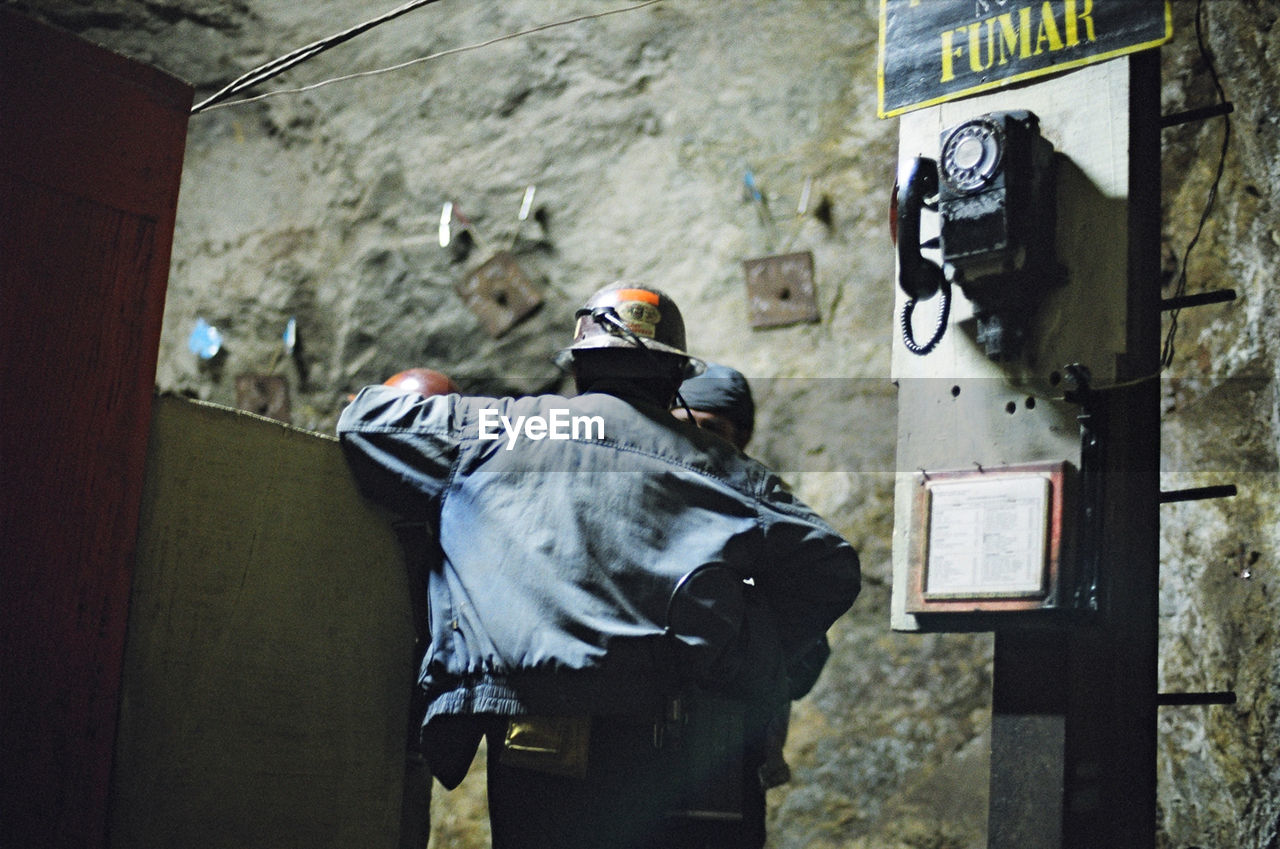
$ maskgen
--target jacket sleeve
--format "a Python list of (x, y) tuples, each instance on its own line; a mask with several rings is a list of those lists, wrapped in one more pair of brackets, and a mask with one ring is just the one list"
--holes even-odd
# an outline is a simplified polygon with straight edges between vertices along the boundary
[(856, 551), (835, 530), (808, 507), (793, 497), (780, 483), (771, 488), (763, 502), (761, 520), (766, 555), (757, 559), (761, 566), (754, 580), (775, 614), (780, 641), (789, 670), (798, 671), (817, 658), (806, 654), (814, 650), (815, 643), (823, 642), (826, 630), (851, 607), (861, 588), (860, 564)]
[(341, 414), (337, 427), (337, 433), (345, 456), (362, 493), (371, 500), (401, 516), (416, 517), (438, 505), (441, 497), (450, 480), (458, 454), (458, 441), (453, 424), (454, 396), (436, 396), (429, 398), (387, 387), (371, 386), (365, 388)]

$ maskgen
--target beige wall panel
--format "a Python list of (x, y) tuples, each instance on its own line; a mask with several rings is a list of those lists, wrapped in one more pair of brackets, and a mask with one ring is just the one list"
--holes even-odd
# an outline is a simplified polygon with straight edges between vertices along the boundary
[(386, 522), (359, 497), (335, 440), (227, 409), (168, 397), (158, 399), (151, 436), (125, 664), (112, 819), (113, 847), (182, 847), (189, 849), (394, 846), (398, 827), (411, 665), (412, 628), (407, 582), (398, 545)]

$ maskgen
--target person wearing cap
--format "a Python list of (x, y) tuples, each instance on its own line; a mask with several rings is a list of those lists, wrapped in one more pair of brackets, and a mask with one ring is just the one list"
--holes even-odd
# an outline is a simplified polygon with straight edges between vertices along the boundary
[(707, 363), (701, 373), (685, 380), (680, 386), (679, 393), (683, 403), (672, 408), (672, 414), (683, 421), (691, 418), (700, 427), (722, 437), (744, 451), (754, 432), (755, 405), (750, 386), (745, 376), (735, 369), (721, 364)]
[[(400, 849), (422, 849), (427, 845), (430, 833), (430, 809), (432, 778), (421, 749), (419, 734), (425, 709), (419, 689), (415, 687), (410, 697), (409, 730), (401, 808)], [(427, 648), (429, 619), (424, 592), (426, 577), (439, 566), (438, 548), (431, 529), (424, 521), (399, 518), (391, 524), (404, 554), (405, 564), (410, 576), (410, 591), (415, 639), (412, 661), (419, 668)], [(404, 392), (429, 397), (438, 395), (461, 394), (461, 390), (449, 376), (437, 370), (415, 367), (396, 372), (382, 385)]]
[[(425, 709), (422, 736), (429, 767), (447, 788), (461, 782), (483, 734), (487, 739), (489, 812), (494, 849), (545, 847), (657, 847), (697, 845), (672, 828), (673, 815), (741, 816), (742, 709), (755, 687), (777, 688), (789, 656), (816, 640), (851, 606), (861, 586), (857, 553), (830, 525), (794, 497), (774, 474), (717, 436), (680, 423), (668, 412), (677, 388), (702, 367), (687, 351), (683, 316), (668, 295), (647, 286), (616, 284), (596, 292), (578, 312), (573, 342), (557, 358), (572, 373), (578, 394), (499, 398), (450, 395), (431, 398), (367, 386), (342, 413), (336, 430), (355, 478), (365, 495), (406, 519), (427, 522), (438, 542), (440, 567), (426, 577), (431, 639), (418, 675)], [(750, 642), (778, 645), (775, 669), (746, 668)], [(694, 689), (723, 710), (685, 714), (683, 696)], [(746, 587), (770, 610), (762, 625), (744, 614)]]
[[(790, 770), (783, 753), (789, 722), (790, 702), (803, 697), (811, 690), (831, 652), (825, 634), (816, 638), (805, 652), (792, 652), (786, 670), (786, 692), (763, 693), (763, 699), (747, 706), (743, 789), (744, 807), (742, 820), (707, 829), (711, 835), (703, 842), (706, 847), (762, 847), (765, 841), (766, 801), (764, 791), (790, 781)], [(756, 407), (749, 382), (741, 372), (726, 365), (707, 363), (703, 372), (684, 381), (679, 390), (680, 403), (670, 410), (677, 419), (694, 423), (701, 429), (722, 437), (744, 453), (754, 433)], [(779, 651), (777, 646), (755, 644), (754, 649), (767, 657)], [(748, 615), (769, 616), (767, 606), (748, 607)]]

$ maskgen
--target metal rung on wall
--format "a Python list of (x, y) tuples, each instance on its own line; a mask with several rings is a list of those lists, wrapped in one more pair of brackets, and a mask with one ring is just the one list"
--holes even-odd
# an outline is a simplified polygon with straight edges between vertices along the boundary
[(1160, 503), (1169, 503), (1235, 496), (1237, 492), (1236, 485), (1221, 485), (1168, 491), (1162, 491), (1159, 496)]
[(1222, 289), (1163, 299), (1161, 303), (1161, 311), (1179, 310), (1185, 308), (1234, 301), (1238, 295), (1234, 289)]
[(1205, 692), (1178, 692), (1158, 693), (1156, 698), (1157, 706), (1178, 706), (1224, 704), (1236, 704), (1237, 698), (1235, 691), (1207, 691)]
[(1166, 128), (1198, 120), (1203, 120), (1229, 114), (1234, 111), (1234, 105), (1228, 101), (1209, 106), (1187, 110), (1160, 117), (1160, 128)]

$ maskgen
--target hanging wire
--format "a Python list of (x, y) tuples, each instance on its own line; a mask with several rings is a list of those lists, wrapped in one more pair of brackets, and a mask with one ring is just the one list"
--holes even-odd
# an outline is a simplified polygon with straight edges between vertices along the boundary
[(192, 108), (192, 114), (212, 109), (247, 104), (275, 96), (303, 93), (338, 82), (388, 73), (447, 56), (474, 50), (550, 29), (584, 21), (637, 10), (656, 4), (663, 0), (646, 0), (629, 6), (584, 15), (540, 25), (473, 44), (442, 51), (383, 68), (347, 74), (296, 88), (277, 90), (246, 98), (232, 101), (226, 99), (282, 72), (381, 23), (438, 0), (415, 0), (384, 15), (348, 30), (299, 49), (250, 71), (209, 98)]
[[(1219, 159), (1214, 179), (1210, 187), (1205, 205), (1192, 238), (1185, 248), (1175, 289), (1174, 298), (1185, 294), (1187, 283), (1188, 262), (1190, 254), (1197, 244), (1215, 204), (1220, 184), (1224, 174), (1231, 133), (1230, 116), (1223, 115), (1224, 127)], [(1226, 96), (1204, 38), (1201, 20), (1204, 0), (1197, 0), (1195, 15), (1195, 31), (1200, 55), (1208, 69), (1220, 103), (1226, 103)], [(1178, 328), (1179, 308), (1170, 313), (1170, 323), (1163, 345), (1160, 362), (1161, 369), (1166, 368), (1172, 364), (1175, 351), (1175, 338)]]
[(191, 113), (195, 114), (209, 108), (215, 103), (228, 98), (257, 84), (265, 81), (329, 49), (345, 42), (381, 24), (439, 0), (411, 0), (401, 6), (363, 23), (310, 44), (261, 65), (236, 79), (207, 99), (192, 107)]

